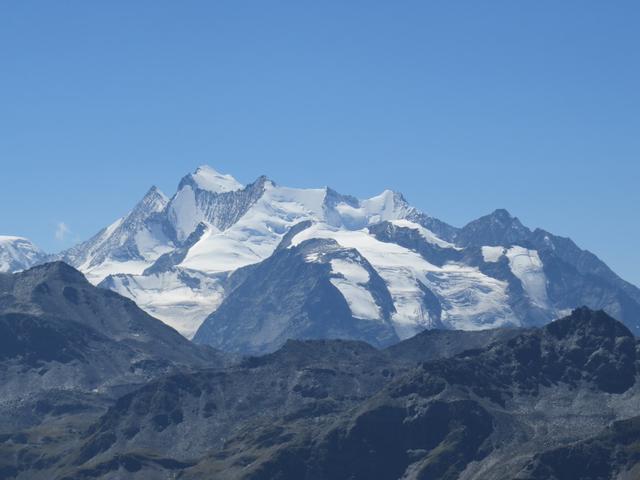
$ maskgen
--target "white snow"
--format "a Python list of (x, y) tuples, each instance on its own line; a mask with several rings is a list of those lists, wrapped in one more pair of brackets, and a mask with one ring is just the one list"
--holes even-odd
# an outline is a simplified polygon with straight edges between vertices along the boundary
[[(325, 221), (327, 216), (324, 206), (324, 201), (327, 193), (327, 189), (299, 189), (276, 186), (270, 182), (266, 182), (264, 194), (240, 220), (229, 228), (221, 232), (213, 232), (204, 236), (191, 249), (181, 265), (185, 267), (211, 273), (227, 271), (261, 261), (271, 255), (288, 229), (297, 223), (306, 220), (321, 222)], [(363, 206), (357, 210), (341, 202), (336, 208), (337, 213), (345, 216), (344, 223), (348, 224), (356, 221), (364, 226), (380, 219), (395, 219), (404, 211), (398, 207), (393, 210), (393, 192), (388, 191), (373, 199), (361, 202)], [(190, 221), (189, 228), (195, 228), (197, 221)]]
[(397, 194), (390, 190), (387, 190), (372, 198), (360, 201), (358, 206), (353, 206), (343, 202), (336, 205), (335, 210), (339, 214), (342, 225), (349, 229), (359, 229), (371, 224), (403, 218), (408, 211), (408, 207), (403, 202), (396, 202)]
[[(173, 243), (166, 235), (160, 226), (147, 224), (146, 220), (153, 215), (160, 213), (167, 204), (167, 197), (156, 187), (152, 187), (131, 212), (115, 221), (88, 241), (67, 252), (68, 256), (62, 258), (75, 266), (80, 270), (94, 283), (98, 283), (106, 276), (113, 273), (140, 273), (161, 255), (173, 249)], [(127, 243), (139, 253), (142, 259), (133, 256), (127, 260), (123, 260), (121, 255), (112, 254)]]
[(174, 249), (169, 245), (167, 244), (163, 234), (159, 232), (151, 231), (147, 228), (143, 228), (134, 234), (134, 239), (140, 254), (146, 259), (150, 261), (154, 261), (165, 253), (167, 253)]
[(147, 268), (150, 267), (159, 256), (172, 250), (171, 246), (162, 232), (153, 232), (144, 227), (133, 232), (133, 239), (143, 259), (132, 259), (123, 261), (107, 257), (99, 263), (95, 263), (96, 256), (104, 250), (110, 242), (116, 247), (124, 244), (128, 238), (128, 234), (124, 234), (118, 231), (127, 217), (122, 217), (106, 228), (85, 253), (84, 262), (76, 268), (82, 271), (91, 283), (97, 284), (109, 275), (121, 273), (139, 275)]
[(424, 293), (421, 286), (426, 286), (440, 298), (443, 307), (442, 322), (452, 328), (469, 329), (491, 328), (514, 323), (515, 316), (508, 305), (506, 289), (507, 283), (487, 276), (474, 267), (453, 263), (449, 263), (439, 267), (429, 263), (417, 253), (396, 244), (381, 242), (369, 234), (367, 230), (348, 231), (323, 224), (316, 224), (296, 235), (292, 241), (292, 245), (297, 245), (310, 238), (333, 238), (343, 247), (356, 249), (368, 260), (385, 282), (393, 300), (396, 310), (392, 320), (400, 338), (407, 338), (424, 329), (436, 326), (424, 306)]
[(364, 319), (380, 319), (381, 315), (380, 310), (371, 293), (365, 285), (369, 280), (369, 274), (363, 266), (352, 260), (336, 259), (331, 259), (332, 272), (337, 275), (330, 280), (333, 285), (341, 292), (348, 304), (354, 317)]
[(348, 281), (359, 284), (366, 284), (370, 278), (369, 274), (364, 267), (355, 261), (342, 259), (332, 259), (330, 263), (332, 268), (332, 272), (342, 276)]
[(549, 308), (549, 301), (546, 287), (547, 281), (543, 269), (543, 265), (536, 250), (531, 250), (518, 246), (513, 246), (507, 250), (506, 255), (509, 260), (510, 268), (514, 275), (520, 280), (527, 295), (533, 304), (541, 308)]
[(207, 165), (202, 165), (196, 169), (196, 170), (191, 176), (199, 188), (216, 193), (220, 193), (234, 191), (244, 188), (244, 186), (229, 174), (221, 174), (211, 167)]
[(505, 248), (501, 246), (484, 246), (481, 248), (484, 261), (488, 263), (493, 263), (498, 262), (500, 258), (505, 254)]
[(367, 214), (369, 224), (378, 223), (382, 221), (387, 221), (397, 219), (405, 206), (396, 204), (396, 194), (390, 190), (385, 190), (380, 195), (361, 201), (362, 210)]
[(119, 274), (136, 275), (141, 275), (145, 269), (151, 266), (154, 262), (141, 260), (131, 260), (123, 262), (112, 260), (106, 260), (96, 266), (86, 270), (79, 268), (85, 275), (88, 281), (96, 285), (109, 275)]
[(8, 272), (26, 269), (33, 265), (45, 254), (29, 240), (23, 237), (16, 236), (0, 235), (0, 272)]
[(3, 245), (9, 244), (21, 241), (26, 242), (31, 242), (29, 240), (23, 237), (16, 236), (0, 235), (0, 244)]
[(520, 281), (526, 294), (534, 305), (545, 309), (550, 307), (546, 286), (547, 280), (543, 270), (543, 265), (536, 250), (530, 250), (520, 246), (514, 246), (507, 248), (500, 246), (482, 246), (482, 254), (485, 262), (498, 262), (504, 255), (508, 258), (511, 271)]
[(277, 187), (267, 181), (264, 194), (240, 220), (226, 230), (207, 232), (189, 251), (181, 266), (209, 273), (225, 272), (258, 262), (271, 255), (288, 229), (298, 222), (309, 219), (316, 220), (322, 218), (325, 189), (311, 189), (307, 190)]
[(191, 234), (202, 219), (201, 213), (197, 207), (196, 203), (195, 194), (191, 186), (187, 185), (178, 191), (172, 200), (168, 208), (168, 216), (176, 231), (177, 235), (179, 241), (183, 241)]
[[(134, 300), (143, 310), (174, 328), (181, 334), (191, 339), (205, 318), (219, 306), (223, 298), (222, 282), (220, 277), (210, 276), (191, 271), (171, 271), (158, 274), (144, 276), (136, 275), (120, 275), (112, 277), (113, 285), (113, 290)], [(180, 278), (180, 274), (186, 275), (199, 282), (199, 286), (192, 288)]]
[(77, 268), (85, 273), (88, 273), (95, 255), (106, 243), (120, 226), (126, 217), (121, 217), (105, 228), (93, 242), (85, 253), (84, 262)]

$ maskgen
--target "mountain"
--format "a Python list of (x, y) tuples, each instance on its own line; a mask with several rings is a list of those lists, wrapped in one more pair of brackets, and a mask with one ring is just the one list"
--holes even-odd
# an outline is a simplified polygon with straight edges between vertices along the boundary
[(196, 341), (235, 352), (256, 354), (275, 350), (289, 338), (347, 338), (363, 340), (382, 347), (432, 328), (475, 330), (480, 329), (541, 326), (581, 305), (604, 310), (624, 322), (635, 333), (640, 335), (640, 289), (622, 279), (592, 253), (581, 249), (571, 240), (540, 229), (532, 230), (503, 208), (458, 228), (417, 210), (400, 193), (389, 191), (363, 201), (328, 188), (304, 189), (284, 187), (263, 176), (246, 185), (205, 165), (182, 178), (174, 195), (169, 198), (153, 186), (132, 211), (81, 244), (55, 256), (81, 270), (91, 282), (133, 299), (141, 308)]
[(29, 240), (21, 237), (7, 236), (0, 235), (0, 272), (12, 272), (26, 269), (38, 263), (44, 259), (46, 254), (37, 247)]
[[(584, 455), (575, 460), (573, 444), (598, 435), (601, 429), (615, 420), (635, 415), (638, 396), (637, 342), (626, 328), (601, 312), (578, 310), (569, 317), (479, 350), (472, 350), (452, 358), (423, 363), (408, 372), (398, 375), (373, 396), (327, 423), (315, 418), (314, 428), (283, 419), (230, 440), (221, 454), (209, 456), (188, 469), (185, 478), (201, 478), (204, 471), (220, 472), (220, 478), (415, 479), (443, 478), (454, 479), (554, 478), (546, 475), (524, 476), (532, 463), (537, 470), (555, 448), (554, 466), (574, 467), (573, 476), (566, 474), (563, 478), (582, 478), (576, 465)], [(623, 444), (608, 443), (614, 463), (598, 460), (600, 478), (624, 478), (630, 468), (637, 468), (638, 458), (630, 446), (640, 441), (637, 430), (627, 431)], [(626, 451), (626, 457), (614, 456), (613, 451)]]
[(82, 270), (93, 282), (101, 279), (114, 270), (139, 273), (153, 260), (162, 254), (172, 250), (175, 245), (172, 238), (169, 226), (164, 223), (161, 213), (168, 203), (168, 198), (154, 185), (130, 212), (99, 232), (88, 240), (55, 256), (59, 259)]
[(164, 324), (138, 308), (132, 301), (113, 292), (93, 286), (80, 272), (61, 262), (46, 263), (15, 274), (0, 273), (0, 430), (36, 425), (49, 415), (57, 415), (52, 405), (62, 409), (93, 410), (127, 390), (169, 372), (218, 365), (226, 361), (221, 355), (209, 348), (198, 347)]
[[(357, 338), (378, 346), (384, 346), (412, 336), (424, 329), (445, 328), (471, 330), (504, 326), (519, 327), (541, 326), (579, 305), (601, 308), (620, 316), (634, 332), (640, 332), (640, 304), (636, 288), (620, 279), (592, 254), (575, 255), (577, 248), (570, 240), (529, 230), (503, 210), (460, 230), (451, 240), (457, 244), (442, 239), (426, 228), (409, 220), (383, 221), (358, 230), (348, 230), (317, 222), (302, 223), (291, 229), (273, 255), (260, 263), (239, 270), (230, 276), (224, 301), (201, 325), (193, 340), (230, 351), (259, 353), (274, 350), (289, 335), (295, 338)], [(338, 251), (346, 260), (335, 259)], [(578, 258), (590, 258), (591, 264)]]
[(130, 297), (144, 309), (173, 326), (188, 337), (193, 335), (204, 318), (219, 306), (227, 293), (226, 281), (229, 275), (238, 269), (261, 261), (269, 257), (292, 226), (304, 221), (320, 221), (346, 229), (358, 229), (379, 221), (403, 217), (415, 212), (399, 194), (389, 191), (371, 199), (361, 201), (349, 196), (343, 196), (330, 189), (298, 189), (279, 186), (264, 176), (245, 187), (228, 175), (223, 175), (205, 165), (181, 179), (176, 193), (168, 200), (153, 187), (133, 211), (99, 233), (90, 240), (62, 253), (59, 257), (85, 272), (91, 281)]
[(245, 280), (231, 292), (221, 306), (207, 319), (194, 338), (194, 342), (212, 345), (223, 350), (247, 353), (260, 353), (277, 349), (289, 338), (323, 339), (327, 338), (364, 339), (375, 345), (385, 345), (399, 341), (392, 322), (393, 302), (383, 280), (365, 258), (355, 249), (342, 247), (333, 239), (311, 239), (294, 248), (280, 248), (266, 260), (236, 274), (246, 276)]
[(346, 417), (309, 442), (283, 446), (279, 454), (269, 453), (267, 462), (254, 467), (254, 473), (246, 478), (373, 478), (514, 478), (522, 469), (527, 458), (541, 451), (590, 437), (611, 421), (633, 414), (638, 396), (636, 340), (626, 328), (603, 313), (582, 309), (541, 329), (524, 333), (506, 342), (497, 343), (481, 350), (472, 350), (452, 358), (425, 363), (393, 382)]
[(276, 352), (224, 367), (171, 373), (123, 395), (76, 437), (38, 441), (38, 432), (13, 433), (0, 447), (1, 466), (10, 478), (100, 478), (269, 479), (273, 478), (344, 479), (461, 479), (632, 478), (640, 462), (636, 447), (640, 441), (636, 417), (640, 395), (639, 344), (627, 328), (604, 313), (582, 308), (541, 328), (473, 332), (427, 331), (382, 351), (357, 340), (289, 340)]

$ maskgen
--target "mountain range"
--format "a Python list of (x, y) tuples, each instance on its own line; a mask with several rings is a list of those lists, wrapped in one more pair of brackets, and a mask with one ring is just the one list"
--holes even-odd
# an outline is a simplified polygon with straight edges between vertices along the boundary
[(603, 312), (581, 308), (540, 328), (508, 328), (473, 331), (430, 329), (383, 349), (353, 339), (288, 340), (274, 352), (260, 356), (238, 357), (194, 344), (117, 293), (91, 285), (80, 272), (61, 262), (53, 262), (14, 274), (0, 274), (0, 478), (33, 480), (122, 479), (379, 479), (556, 480), (636, 478), (639, 471), (640, 343), (625, 326)]
[(626, 480), (640, 476), (640, 315), (640, 291), (571, 240), (525, 226), (503, 209), (457, 228), (415, 209), (398, 193), (389, 191), (363, 201), (328, 189), (296, 189), (279, 186), (263, 176), (247, 186), (206, 166), (183, 178), (170, 198), (155, 187), (127, 214), (74, 248), (48, 255), (22, 237), (0, 236), (0, 313), (0, 478), (23, 480), (129, 479), (330, 480), (454, 479), (465, 480)]
[(0, 238), (0, 267), (6, 271), (17, 271), (42, 262), (61, 260), (83, 272), (92, 283), (129, 297), (143, 309), (196, 342), (239, 354), (259, 354), (275, 351), (290, 338), (307, 339), (341, 338), (365, 341), (382, 348), (431, 328), (473, 330), (490, 328), (541, 326), (581, 305), (601, 309), (624, 322), (635, 334), (640, 333), (640, 290), (617, 276), (605, 263), (570, 240), (540, 229), (531, 230), (505, 210), (497, 210), (458, 229), (411, 206), (400, 193), (389, 191), (363, 201), (328, 188), (302, 189), (284, 187), (263, 176), (247, 186), (204, 165), (180, 180), (176, 193), (170, 198), (153, 186), (130, 212), (85, 241), (59, 254), (45, 255), (26, 240), (13, 237)]

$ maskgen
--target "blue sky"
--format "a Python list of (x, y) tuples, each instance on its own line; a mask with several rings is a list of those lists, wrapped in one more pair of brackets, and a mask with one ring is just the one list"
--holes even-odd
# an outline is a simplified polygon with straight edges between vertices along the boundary
[(27, 236), (50, 252), (86, 238), (127, 211), (155, 183), (170, 196), (182, 176), (204, 162), (247, 183), (263, 173), (283, 185), (306, 187), (326, 185), (363, 198), (389, 187), (402, 192), (415, 206), (457, 226), (502, 206), (530, 225), (568, 236), (606, 260), (620, 275), (640, 285), (640, 187), (640, 3), (633, 1), (418, 1), (414, 2), (154, 1), (64, 2), (6, 0), (0, 6), (0, 233)]

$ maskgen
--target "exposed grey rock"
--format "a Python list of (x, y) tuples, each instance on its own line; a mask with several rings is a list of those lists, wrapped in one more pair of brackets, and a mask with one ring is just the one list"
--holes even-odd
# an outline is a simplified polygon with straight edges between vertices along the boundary
[[(206, 319), (194, 338), (194, 342), (213, 346), (226, 351), (248, 354), (264, 353), (277, 349), (290, 338), (307, 339), (339, 338), (364, 340), (374, 345), (382, 346), (398, 341), (398, 337), (389, 319), (394, 308), (387, 288), (371, 265), (356, 250), (340, 247), (334, 240), (317, 240), (313, 239), (292, 248), (279, 248), (272, 257), (257, 265), (248, 267), (248, 272), (239, 271), (231, 277), (230, 282), (234, 284), (236, 275), (241, 276), (241, 282), (229, 294), (224, 304)], [(380, 307), (380, 319), (363, 319), (354, 317), (345, 299), (331, 282), (333, 276), (330, 261), (347, 258), (364, 268), (369, 275), (368, 288)], [(310, 256), (314, 257), (314, 261), (307, 261)]]
[(89, 408), (153, 378), (171, 371), (222, 364), (224, 358), (209, 348), (195, 346), (169, 327), (140, 310), (132, 301), (113, 292), (97, 288), (90, 284), (80, 272), (61, 262), (54, 262), (35, 267), (17, 274), (0, 274), (0, 430), (39, 423), (43, 418), (36, 406), (44, 398), (48, 398), (55, 392), (62, 392), (63, 396), (78, 396), (79, 402)]
[[(124, 395), (76, 439), (57, 440), (47, 445), (31, 443), (34, 432), (9, 434), (1, 446), (3, 472), (17, 478), (71, 478), (293, 479), (501, 479), (584, 478), (631, 479), (638, 468), (637, 444), (640, 438), (635, 420), (619, 421), (634, 416), (640, 403), (638, 343), (628, 329), (602, 312), (582, 309), (541, 329), (474, 332), (430, 331), (381, 351), (361, 342), (338, 340), (290, 341), (273, 354), (249, 358), (232, 367), (171, 374)], [(458, 353), (460, 344), (477, 348)]]

